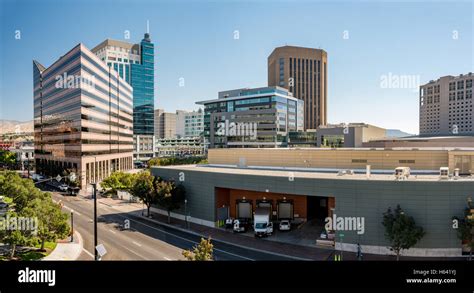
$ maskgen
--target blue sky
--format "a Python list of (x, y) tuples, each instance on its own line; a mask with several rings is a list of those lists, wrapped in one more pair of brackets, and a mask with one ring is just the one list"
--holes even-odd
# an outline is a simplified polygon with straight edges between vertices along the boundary
[[(36, 59), (46, 67), (81, 41), (90, 49), (106, 38), (124, 40), (124, 30), (130, 30), (132, 42), (140, 42), (146, 27), (146, 20), (150, 20), (150, 33), (156, 48), (156, 80), (155, 107), (169, 111), (197, 108), (196, 101), (216, 98), (218, 91), (246, 87), (267, 86), (267, 58), (274, 48), (284, 44), (320, 48), (328, 51), (328, 122), (365, 122), (388, 128), (397, 128), (413, 133), (418, 133), (418, 91), (410, 88), (381, 88), (381, 78), (389, 74), (419, 77), (421, 83), (446, 75), (457, 75), (474, 71), (473, 6), (471, 1), (401, 2), (348, 1), (343, 2), (301, 1), (168, 1), (121, 0), (117, 1), (62, 0), (22, 1), (0, 0), (0, 92), (1, 96), (0, 119), (31, 120), (33, 116), (32, 79), (32, 60)], [(21, 40), (15, 39), (15, 30), (21, 30)], [(239, 39), (234, 39), (234, 30), (239, 30)], [(184, 77), (184, 87), (179, 86), (179, 79)], [(453, 38), (453, 31), (457, 31), (458, 38)]]

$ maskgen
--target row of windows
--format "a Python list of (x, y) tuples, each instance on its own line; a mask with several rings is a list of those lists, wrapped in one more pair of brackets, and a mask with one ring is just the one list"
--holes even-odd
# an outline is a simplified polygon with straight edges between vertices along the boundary
[(459, 81), (455, 82), (450, 82), (449, 85), (449, 90), (451, 91), (456, 90), (456, 84), (458, 90), (460, 89), (464, 89), (464, 85), (466, 85), (466, 88), (472, 88), (472, 84), (473, 80), (472, 79), (468, 79), (464, 84), (464, 80)]
[(68, 146), (75, 145), (87, 144), (91, 144), (98, 145), (96, 144), (105, 145), (115, 144), (118, 145), (133, 145), (133, 142), (129, 141), (111, 140), (101, 140), (81, 139), (55, 139), (51, 140), (43, 140), (37, 143), (39, 145), (43, 145), (64, 144), (68, 144)]
[[(114, 149), (102, 151), (85, 151), (85, 152), (70, 150), (61, 150), (60, 153), (62, 153), (64, 158), (65, 157), (75, 157), (92, 156), (108, 154), (126, 153), (133, 152), (133, 148), (128, 148), (124, 149)], [(53, 153), (53, 151), (47, 150), (43, 150), (35, 149), (35, 154), (51, 155), (55, 155), (58, 153)]]
[[(305, 117), (307, 128), (315, 128), (319, 126), (321, 117), (318, 114), (320, 110), (321, 92), (321, 60), (313, 60), (294, 58), (290, 58), (290, 78), (292, 78), (294, 82), (294, 86), (290, 86), (290, 91), (294, 93), (299, 98), (310, 104), (304, 107), (305, 111)], [(326, 63), (324, 63), (324, 76), (325, 78), (326, 67)], [(324, 92), (324, 97), (326, 96)]]

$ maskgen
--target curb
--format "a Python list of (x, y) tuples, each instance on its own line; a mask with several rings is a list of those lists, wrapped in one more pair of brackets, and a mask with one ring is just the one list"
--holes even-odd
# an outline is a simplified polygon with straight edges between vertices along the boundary
[[(258, 249), (252, 247), (248, 247), (243, 245), (232, 243), (224, 240), (213, 238), (213, 241), (216, 242), (234, 246), (241, 248), (250, 250), (261, 253), (271, 254), (277, 256), (294, 259), (294, 260), (303, 261), (310, 261), (313, 259), (304, 258), (288, 255), (283, 254), (275, 252)], [(166, 227), (180, 231), (184, 233), (188, 233), (197, 236), (206, 238), (206, 236), (197, 232), (179, 227), (178, 227), (165, 223), (145, 217), (140, 214), (136, 214), (136, 212), (133, 212), (137, 217), (145, 219), (151, 222), (153, 222)]]
[[(77, 260), (80, 256), (82, 252), (83, 246), (83, 241), (82, 237), (80, 233), (76, 231), (74, 231), (74, 236), (77, 240), (78, 238), (78, 243), (57, 243), (56, 248), (48, 255), (42, 259), (40, 260), (43, 261), (72, 261)], [(80, 248), (77, 254), (70, 258), (58, 259), (48, 259), (48, 258), (57, 248), (59, 244), (68, 245), (78, 245)]]

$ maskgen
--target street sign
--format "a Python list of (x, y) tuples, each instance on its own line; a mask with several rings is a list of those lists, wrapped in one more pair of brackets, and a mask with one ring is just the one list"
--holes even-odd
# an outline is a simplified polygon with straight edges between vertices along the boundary
[(72, 173), (69, 174), (69, 180), (72, 182), (76, 180), (76, 174), (72, 172)]
[(100, 244), (96, 246), (96, 249), (100, 257), (103, 257), (107, 252), (103, 244)]
[(59, 175), (58, 174), (56, 178), (55, 178), (57, 182), (60, 182), (62, 177)]

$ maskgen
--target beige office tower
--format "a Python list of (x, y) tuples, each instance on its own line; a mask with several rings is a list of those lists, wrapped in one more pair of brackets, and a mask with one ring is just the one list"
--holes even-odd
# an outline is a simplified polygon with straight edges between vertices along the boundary
[(474, 135), (473, 120), (473, 83), (474, 75), (468, 74), (456, 76), (446, 76), (442, 77), (437, 80), (432, 80), (428, 83), (420, 86), (420, 109), (419, 126), (420, 136), (435, 136), (458, 135)]
[(154, 109), (154, 133), (157, 138), (176, 138), (176, 123), (177, 117), (176, 113), (170, 113), (166, 112), (162, 109)]
[(275, 48), (268, 58), (268, 85), (284, 87), (294, 94), (293, 96), (304, 101), (305, 105), (304, 115), (305, 125), (305, 129), (315, 129), (321, 125), (327, 125), (327, 53), (323, 50), (319, 49), (289, 46)]

